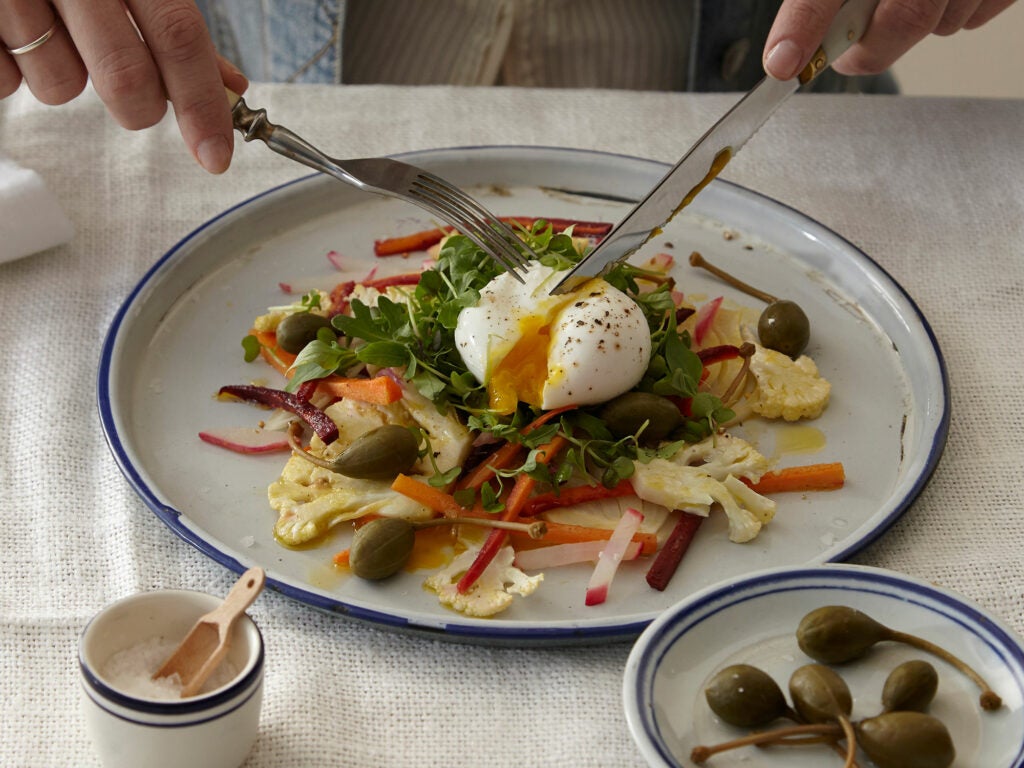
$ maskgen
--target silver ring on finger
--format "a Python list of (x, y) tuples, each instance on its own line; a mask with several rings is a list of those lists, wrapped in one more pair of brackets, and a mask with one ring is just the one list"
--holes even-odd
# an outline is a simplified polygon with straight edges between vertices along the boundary
[(57, 15), (51, 27), (39, 37), (26, 44), (16, 48), (6, 48), (6, 53), (16, 56), (28, 53), (44, 45), (53, 35), (61, 25), (61, 18)]

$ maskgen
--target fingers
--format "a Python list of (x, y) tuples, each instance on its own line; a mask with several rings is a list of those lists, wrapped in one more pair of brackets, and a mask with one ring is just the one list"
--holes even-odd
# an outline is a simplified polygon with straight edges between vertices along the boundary
[(57, 0), (56, 6), (60, 11), (92, 78), (93, 86), (111, 114), (123, 127), (133, 130), (147, 128), (158, 122), (166, 112), (166, 99), (157, 66), (127, 13), (119, 0), (93, 0), (89, 4), (69, 0)]
[(975, 29), (989, 22), (990, 20), (1013, 4), (1016, 0), (984, 0), (978, 7), (976, 11), (964, 25), (964, 29), (970, 30)]
[(202, 166), (212, 173), (222, 173), (230, 164), (233, 145), (232, 126), (217, 56), (202, 17), (195, 5), (187, 0), (129, 0), (128, 5), (158, 68), (168, 97), (174, 106), (175, 114), (184, 140)]
[[(39, 0), (7, 0), (0, 3), (0, 37), (4, 49), (0, 56), (0, 98), (11, 94), (24, 78), (37, 99), (47, 104), (62, 104), (77, 96), (85, 87), (87, 76), (85, 68), (72, 42), (66, 27), (60, 20), (52, 6)], [(16, 56), (7, 52), (11, 49), (18, 49), (40, 38), (52, 28), (53, 32), (45, 42)]]
[[(874, 74), (884, 71), (912, 47), (938, 28), (948, 12), (950, 20), (965, 14), (964, 21), (979, 0), (881, 0), (864, 37), (832, 65), (837, 72), (849, 75)], [(964, 6), (971, 6), (969, 13), (964, 10)]]
[[(833, 64), (834, 70), (847, 75), (877, 74), (884, 71), (912, 47), (930, 34), (949, 35), (963, 29), (972, 29), (980, 26), (1011, 5), (1015, 0), (880, 0), (864, 37)], [(791, 79), (804, 67), (817, 49), (843, 0), (784, 0), (766, 42), (764, 64), (767, 74), (780, 79)]]
[(764, 57), (765, 72), (776, 79), (787, 80), (795, 77), (809, 61), (821, 43), (831, 22), (844, 0), (784, 0), (767, 38)]
[[(248, 83), (236, 68), (217, 56), (203, 19), (193, 0), (51, 0), (0, 0), (0, 99), (12, 93), (24, 78), (39, 100), (52, 104), (64, 103), (80, 93), (90, 76), (96, 91), (116, 120), (127, 129), (143, 129), (161, 120), (171, 100), (185, 144), (204, 168), (218, 174), (230, 165), (233, 143), (232, 128), (223, 83), (242, 93)], [(39, 38), (58, 18), (62, 19), (50, 39), (33, 50), (15, 57), (6, 52)]]

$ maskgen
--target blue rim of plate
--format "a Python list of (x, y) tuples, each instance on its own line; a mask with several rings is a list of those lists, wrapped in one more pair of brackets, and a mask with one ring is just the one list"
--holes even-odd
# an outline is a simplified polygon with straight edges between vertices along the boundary
[[(118, 340), (125, 318), (142, 292), (195, 239), (226, 217), (271, 195), (320, 177), (320, 174), (309, 174), (267, 189), (220, 212), (183, 237), (148, 269), (117, 310), (102, 344), (97, 377), (97, 404), (104, 437), (121, 473), (152, 512), (180, 538), (231, 571), (241, 573), (248, 567), (183, 523), (180, 511), (163, 503), (155, 491), (142, 478), (118, 434), (111, 396), (111, 370)], [(635, 640), (655, 619), (651, 618), (612, 625), (590, 625), (559, 627), (512, 626), (505, 624), (462, 623), (457, 619), (438, 627), (417, 624), (404, 617), (347, 603), (268, 576), (266, 587), (291, 598), (327, 612), (395, 630), (443, 638), (480, 640), (490, 643), (518, 646), (524, 643), (591, 643), (603, 640)], [(713, 182), (786, 211), (808, 231), (814, 230), (857, 254), (888, 280), (915, 315), (928, 340), (941, 376), (942, 408), (922, 469), (909, 489), (888, 514), (871, 531), (830, 557), (828, 562), (844, 561), (878, 539), (899, 519), (929, 482), (945, 447), (950, 425), (948, 370), (934, 331), (914, 300), (875, 260), (837, 233), (793, 207), (720, 177)], [(389, 156), (410, 161), (440, 153), (518, 152), (585, 155), (621, 159), (649, 166), (662, 175), (672, 168), (670, 164), (628, 154), (550, 146), (498, 145), (470, 145), (412, 151)], [(586, 190), (565, 190), (580, 195), (588, 194)]]
[[(768, 595), (782, 592), (825, 589), (866, 593), (895, 598), (933, 612), (958, 625), (981, 641), (1006, 667), (1017, 670), (1016, 685), (1024, 691), (1024, 648), (1011, 630), (983, 609), (956, 593), (899, 573), (874, 567), (848, 564), (829, 564), (815, 567), (780, 567), (738, 577), (706, 588), (667, 610), (648, 626), (633, 648), (627, 661), (623, 692), (627, 719), (636, 742), (657, 754), (666, 767), (683, 768), (666, 746), (666, 742), (652, 716), (654, 676), (663, 659), (676, 640), (702, 622), (729, 608)], [(1011, 764), (999, 768), (1022, 768), (1024, 764), (1024, 746), (1022, 742)]]

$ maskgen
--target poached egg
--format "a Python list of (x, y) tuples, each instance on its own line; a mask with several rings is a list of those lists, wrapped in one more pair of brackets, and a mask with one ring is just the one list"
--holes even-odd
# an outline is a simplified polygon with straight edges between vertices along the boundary
[(553, 296), (548, 294), (560, 278), (560, 272), (534, 261), (523, 275), (523, 284), (506, 272), (496, 277), (480, 291), (479, 303), (460, 312), (455, 331), (456, 346), (467, 368), (488, 389), (490, 408), (501, 415), (513, 412), (520, 401), (545, 410), (571, 405), (590, 405), (605, 402), (633, 388), (646, 372), (651, 352), (650, 330), (641, 309), (632, 299), (602, 279), (592, 278), (571, 292)]

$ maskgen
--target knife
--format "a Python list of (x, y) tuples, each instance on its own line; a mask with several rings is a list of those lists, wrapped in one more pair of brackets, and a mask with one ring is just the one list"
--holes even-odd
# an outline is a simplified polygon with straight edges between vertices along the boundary
[(605, 238), (597, 247), (564, 276), (550, 294), (564, 293), (588, 278), (602, 275), (642, 246), (655, 235), (711, 181), (786, 99), (802, 85), (812, 80), (862, 37), (879, 0), (848, 0), (838, 12), (827, 32), (820, 47), (799, 75), (784, 82), (766, 76), (701, 137), (685, 155)]

